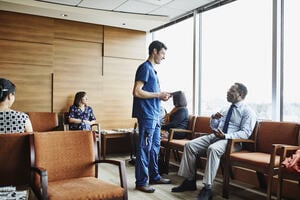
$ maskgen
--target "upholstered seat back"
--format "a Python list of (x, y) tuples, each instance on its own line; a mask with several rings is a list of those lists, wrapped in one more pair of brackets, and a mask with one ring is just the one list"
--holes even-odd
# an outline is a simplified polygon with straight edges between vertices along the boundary
[(0, 186), (14, 185), (15, 186), (25, 185), (29, 185), (30, 179), (30, 175), (29, 142), (29, 133), (16, 133), (14, 134), (0, 134)]
[(59, 125), (58, 117), (57, 113), (53, 112), (28, 112), (29, 117), (31, 121), (33, 129), (33, 131), (53, 131), (58, 129)]
[(212, 130), (210, 126), (210, 117), (204, 116), (199, 116), (197, 117), (196, 118), (195, 126), (194, 128), (194, 132), (207, 133), (212, 133)]
[(90, 131), (58, 131), (54, 132), (50, 132), (34, 133), (35, 159), (35, 166), (39, 166), (47, 170), (49, 182), (53, 181), (73, 178), (86, 177), (95, 177), (95, 165), (92, 164), (95, 160), (95, 153), (94, 151), (95, 145), (92, 132)]
[(256, 151), (265, 153), (269, 153), (272, 152), (272, 144), (281, 144), (298, 145), (299, 125), (298, 123), (286, 122), (263, 121), (259, 123), (259, 124), (257, 135), (256, 147)]

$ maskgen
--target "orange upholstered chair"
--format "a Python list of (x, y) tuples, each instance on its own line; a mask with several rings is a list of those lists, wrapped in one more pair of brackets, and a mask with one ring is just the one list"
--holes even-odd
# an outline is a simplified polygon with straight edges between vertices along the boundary
[(28, 115), (32, 124), (33, 130), (34, 132), (39, 131), (37, 132), (50, 131), (54, 131), (59, 130), (59, 122), (57, 113), (53, 112), (27, 112)]
[(30, 174), (29, 141), (29, 133), (16, 133), (14, 134), (0, 134), (0, 186), (6, 186), (10, 185), (17, 186), (29, 186), (30, 180)]
[[(277, 174), (280, 163), (280, 158), (279, 153), (280, 145), (272, 145), (275, 144), (279, 144), (298, 145), (299, 123), (285, 122), (263, 121), (258, 124), (255, 140), (250, 140), (234, 139), (228, 141), (228, 146), (227, 153), (225, 161), (225, 173), (223, 183), (223, 196), (228, 198), (229, 192), (229, 182), (231, 167), (236, 166), (246, 168), (246, 169), (256, 171), (259, 183), (261, 188), (267, 188), (267, 195), (266, 199), (271, 199), (273, 176)], [(253, 151), (247, 151), (233, 152), (233, 147), (236, 142), (247, 143), (252, 143), (254, 146)], [(265, 179), (264, 175), (267, 175), (267, 184), (265, 183)]]
[[(59, 200), (78, 199), (92, 199), (96, 200), (105, 199), (128, 199), (127, 190), (127, 186), (124, 161), (106, 160), (98, 160), (98, 156), (95, 133), (91, 131), (58, 131), (54, 132), (50, 132), (36, 133), (30, 137), (31, 155), (31, 168), (34, 176), (32, 176), (32, 187), (39, 199)], [(100, 168), (98, 169), (98, 163), (109, 163), (117, 166), (119, 170), (120, 185), (115, 183), (109, 183), (98, 178), (98, 170), (100, 173)]]
[[(277, 191), (277, 200), (281, 200), (282, 196), (283, 184), (283, 180), (296, 181), (298, 182), (298, 186), (300, 189), (300, 172), (295, 170), (286, 168), (285, 165), (281, 164), (279, 170), (278, 180)], [(280, 163), (282, 163), (287, 157), (292, 155), (293, 154), (298, 150), (298, 151), (300, 150), (300, 146), (294, 146), (286, 145), (282, 145), (281, 148), (282, 149), (281, 152)]]
[(169, 163), (170, 155), (171, 150), (174, 154), (175, 161), (180, 162), (181, 156), (182, 153), (184, 149), (184, 145), (189, 141), (193, 139), (197, 136), (198, 137), (205, 134), (211, 133), (210, 122), (210, 117), (204, 116), (193, 116), (194, 119), (191, 120), (191, 130), (187, 133), (187, 137), (184, 139), (172, 139), (172, 135), (170, 136), (168, 141), (166, 159), (167, 157), (166, 163)]

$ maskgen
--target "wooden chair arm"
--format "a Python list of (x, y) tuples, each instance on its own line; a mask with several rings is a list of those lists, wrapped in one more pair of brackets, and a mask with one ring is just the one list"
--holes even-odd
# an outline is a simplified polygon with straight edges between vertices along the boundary
[(104, 163), (108, 164), (112, 164), (113, 165), (118, 166), (120, 179), (120, 184), (122, 188), (124, 188), (125, 193), (124, 196), (128, 197), (127, 190), (127, 181), (126, 172), (125, 163), (124, 161), (112, 160), (96, 160), (95, 163), (96, 165)]
[(183, 129), (173, 128), (169, 130), (171, 131), (170, 132), (168, 136), (168, 142), (173, 139), (174, 133), (177, 132), (185, 133), (187, 136), (190, 135), (191, 135), (192, 138), (193, 132), (191, 130)]
[(234, 149), (234, 145), (237, 143), (248, 143), (255, 144), (255, 141), (250, 139), (228, 139), (228, 145), (227, 143), (226, 153), (227, 151), (230, 155), (232, 153)]
[(296, 151), (296, 150), (300, 149), (300, 146), (289, 145), (283, 144), (272, 144), (274, 145), (272, 146), (277, 145), (280, 147), (280, 163), (281, 163), (286, 159), (288, 152)]
[(31, 186), (39, 196), (42, 200), (47, 200), (48, 198), (48, 179), (47, 170), (43, 168), (39, 167), (30, 167), (31, 171), (35, 174), (38, 174), (40, 178), (40, 188), (37, 188), (37, 186), (39, 185), (35, 184), (35, 177), (34, 175), (30, 176), (32, 177)]

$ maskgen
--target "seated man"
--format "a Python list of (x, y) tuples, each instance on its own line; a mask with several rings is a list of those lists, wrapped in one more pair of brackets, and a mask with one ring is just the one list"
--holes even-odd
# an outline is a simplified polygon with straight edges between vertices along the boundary
[[(227, 101), (232, 104), (226, 109), (211, 116), (211, 128), (215, 131), (211, 134), (199, 137), (185, 144), (183, 156), (181, 160), (180, 166), (178, 174), (186, 178), (182, 184), (177, 187), (172, 188), (172, 192), (181, 192), (191, 190), (196, 190), (196, 181), (195, 177), (196, 167), (196, 158), (200, 155), (207, 154), (207, 160), (203, 182), (204, 186), (197, 197), (198, 200), (207, 200), (212, 199), (212, 187), (219, 165), (221, 157), (225, 152), (228, 139), (235, 139), (239, 138), (246, 139), (251, 135), (256, 123), (256, 116), (253, 110), (243, 101), (247, 94), (247, 89), (242, 83), (236, 83), (227, 91)], [(241, 146), (236, 146), (234, 150), (240, 150)]]

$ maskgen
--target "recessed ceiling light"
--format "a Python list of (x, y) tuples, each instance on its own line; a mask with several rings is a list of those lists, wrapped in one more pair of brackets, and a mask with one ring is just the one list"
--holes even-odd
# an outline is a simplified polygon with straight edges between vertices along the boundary
[(68, 15), (66, 14), (61, 14), (62, 17), (68, 17)]
[(122, 23), (123, 26), (127, 25), (125, 24), (127, 23)]

